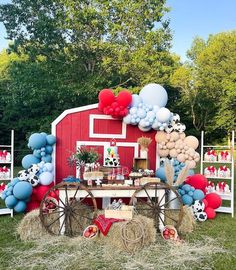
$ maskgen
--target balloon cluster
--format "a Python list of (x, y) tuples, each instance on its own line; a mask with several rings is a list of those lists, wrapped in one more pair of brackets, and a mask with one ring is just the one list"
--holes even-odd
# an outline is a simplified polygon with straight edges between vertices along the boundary
[(193, 136), (188, 136), (186, 137), (185, 133), (172, 132), (170, 133), (169, 134), (163, 131), (157, 131), (157, 133), (155, 137), (156, 141), (158, 144), (159, 152), (159, 156), (161, 157), (176, 158), (179, 162), (187, 164), (191, 169), (196, 167), (196, 162), (200, 161), (200, 155), (194, 150), (198, 148), (199, 143), (197, 138)]
[[(185, 163), (179, 162), (179, 161), (175, 159), (171, 159), (171, 165), (173, 166), (174, 172), (174, 184), (177, 179), (178, 176), (181, 171), (186, 165)], [(160, 181), (166, 182), (166, 174), (164, 166), (164, 162), (162, 162), (160, 168), (159, 167), (156, 171), (156, 177), (160, 178), (162, 180)], [(194, 172), (191, 168), (188, 172), (188, 175), (193, 175), (194, 173)]]
[(22, 165), (24, 169), (29, 169), (29, 168), (32, 164), (36, 164), (41, 162), (39, 161), (43, 161), (47, 163), (52, 161), (52, 159), (51, 155), (53, 151), (53, 145), (55, 144), (56, 140), (55, 136), (53, 135), (48, 135), (45, 133), (35, 133), (30, 136), (28, 143), (28, 147), (32, 149), (33, 150), (33, 154), (29, 154), (25, 156), (22, 160)]
[(8, 208), (13, 209), (17, 212), (23, 212), (25, 211), (27, 206), (27, 202), (29, 201), (33, 190), (32, 185), (28, 182), (24, 181), (20, 181), (18, 178), (14, 178), (10, 183), (8, 183), (5, 189), (2, 193), (2, 199), (5, 200), (5, 203)]
[(183, 132), (186, 127), (182, 124), (176, 122), (181, 118), (176, 119), (176, 115), (172, 113), (165, 107), (167, 103), (168, 97), (166, 90), (158, 84), (152, 83), (143, 87), (138, 96), (137, 94), (132, 94), (132, 100), (128, 116), (124, 117), (123, 122), (127, 124), (138, 125), (139, 129), (146, 132), (152, 129), (157, 130), (169, 130), (171, 126), (173, 131), (174, 129), (173, 125), (176, 124), (175, 129), (179, 132)]
[(203, 191), (200, 189), (194, 189), (196, 188), (188, 184), (184, 184), (180, 186), (179, 185), (178, 192), (181, 195), (182, 201), (184, 205), (189, 205), (189, 206), (193, 204), (196, 200), (200, 200), (204, 199), (205, 195)]
[[(215, 209), (216, 209), (221, 206), (222, 202), (221, 198), (218, 194), (214, 193), (210, 193), (205, 196), (206, 187), (207, 187), (208, 182), (205, 176), (200, 174), (197, 174), (190, 176), (186, 179), (185, 184), (189, 185), (191, 187), (195, 188), (195, 190), (201, 190), (202, 192), (198, 192), (197, 196), (194, 197), (202, 203), (199, 203), (195, 201), (192, 207), (194, 215), (197, 220), (202, 221), (206, 220), (205, 216), (209, 219), (214, 219), (216, 215)], [(184, 204), (184, 200), (188, 201), (192, 200), (187, 197), (189, 194), (185, 193), (182, 197), (183, 202)], [(204, 194), (204, 196), (201, 200), (198, 196), (202, 196), (202, 193)], [(197, 214), (197, 212), (201, 212), (201, 215)], [(183, 196), (185, 196), (185, 199), (183, 200)], [(178, 192), (181, 194), (181, 191)], [(180, 189), (183, 190), (183, 188)]]
[(53, 166), (51, 162), (52, 158), (51, 155), (53, 151), (53, 145), (55, 144), (56, 140), (55, 136), (44, 133), (35, 133), (30, 136), (28, 144), (29, 148), (33, 149), (33, 154), (26, 155), (22, 160), (22, 165), (25, 170), (20, 171), (17, 178), (15, 178), (7, 185), (6, 189), (2, 192), (2, 197), (5, 201), (6, 207), (13, 209), (17, 212), (24, 212), (25, 210), (30, 211), (40, 206), (40, 203), (45, 193), (50, 189), (53, 184), (54, 175), (53, 172)]
[(103, 112), (105, 114), (110, 115), (114, 118), (122, 118), (126, 116), (128, 112), (128, 107), (130, 104), (132, 100), (132, 96), (128, 90), (123, 90), (119, 93), (117, 97), (114, 94), (111, 89), (103, 89), (99, 94), (99, 107), (98, 105), (99, 110)]

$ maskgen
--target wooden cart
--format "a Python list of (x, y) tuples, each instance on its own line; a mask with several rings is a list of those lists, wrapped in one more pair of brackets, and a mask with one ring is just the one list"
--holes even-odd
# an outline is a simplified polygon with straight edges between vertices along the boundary
[(143, 186), (136, 187), (134, 186), (125, 186), (87, 187), (82, 184), (76, 183), (69, 183), (63, 182), (51, 188), (45, 195), (40, 207), (40, 218), (43, 225), (49, 233), (58, 235), (63, 234), (70, 236), (82, 235), (82, 233), (87, 226), (92, 224), (98, 213), (96, 198), (103, 198), (107, 197), (114, 198), (130, 198), (129, 204), (134, 206), (135, 213), (145, 215), (154, 219), (157, 230), (161, 230), (166, 225), (171, 223), (173, 225), (178, 228), (182, 220), (183, 214), (183, 207), (181, 199), (175, 189), (163, 183), (148, 183)]

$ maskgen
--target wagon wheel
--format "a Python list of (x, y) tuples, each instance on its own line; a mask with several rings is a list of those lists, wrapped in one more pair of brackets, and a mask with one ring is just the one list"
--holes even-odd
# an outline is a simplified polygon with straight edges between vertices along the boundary
[[(57, 235), (64, 234), (71, 237), (81, 235), (86, 227), (92, 223), (96, 216), (97, 206), (96, 201), (94, 197), (90, 191), (83, 185), (78, 183), (66, 183), (64, 182), (52, 187), (45, 195), (40, 205), (40, 217), (42, 224), (47, 231), (51, 234)], [(78, 198), (78, 193), (79, 189), (83, 194), (83, 198)], [(60, 190), (64, 191), (64, 200), (62, 197), (62, 193), (60, 194)]]
[[(163, 183), (147, 183), (139, 189), (135, 191), (130, 201), (130, 205), (133, 205), (137, 213), (154, 219), (154, 223), (156, 228), (160, 230), (166, 225), (174, 225), (177, 230), (181, 223), (183, 216), (183, 206), (182, 201), (179, 195), (175, 189), (168, 185)], [(162, 190), (162, 194), (158, 193)], [(160, 195), (160, 197), (157, 196)]]

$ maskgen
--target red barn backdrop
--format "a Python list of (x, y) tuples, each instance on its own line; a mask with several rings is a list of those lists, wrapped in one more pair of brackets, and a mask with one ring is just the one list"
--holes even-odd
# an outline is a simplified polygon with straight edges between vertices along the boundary
[[(143, 132), (136, 126), (123, 124), (122, 120), (113, 119), (112, 117), (102, 114), (98, 109), (98, 104), (94, 104), (64, 111), (52, 124), (52, 134), (56, 136), (57, 139), (53, 154), (53, 160), (55, 171), (55, 182), (58, 183), (64, 178), (71, 174), (70, 168), (67, 163), (67, 159), (73, 151), (74, 153), (77, 147), (83, 145), (90, 147), (96, 147), (101, 157), (99, 162), (103, 165), (104, 150), (113, 138), (115, 139), (118, 147), (118, 151), (120, 158), (120, 165), (129, 167), (131, 169), (133, 166), (133, 158), (140, 156), (140, 151), (137, 139), (142, 136), (150, 137), (152, 141), (149, 147), (148, 157), (149, 159), (149, 168), (155, 170), (159, 165), (159, 158), (157, 154), (157, 145), (155, 141), (155, 137), (156, 131), (152, 130), (148, 132)], [(75, 169), (72, 174), (76, 174)]]

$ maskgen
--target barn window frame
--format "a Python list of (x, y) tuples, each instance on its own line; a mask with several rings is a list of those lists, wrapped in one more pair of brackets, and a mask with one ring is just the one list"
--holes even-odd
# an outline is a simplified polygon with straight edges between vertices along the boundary
[(118, 121), (122, 121), (119, 119), (115, 119), (108, 115), (90, 114), (89, 117), (89, 137), (92, 138), (109, 138), (122, 139), (126, 139), (127, 130), (127, 126), (123, 121), (122, 124), (122, 129), (120, 134), (111, 134), (95, 133), (94, 130), (94, 120), (107, 120)]

